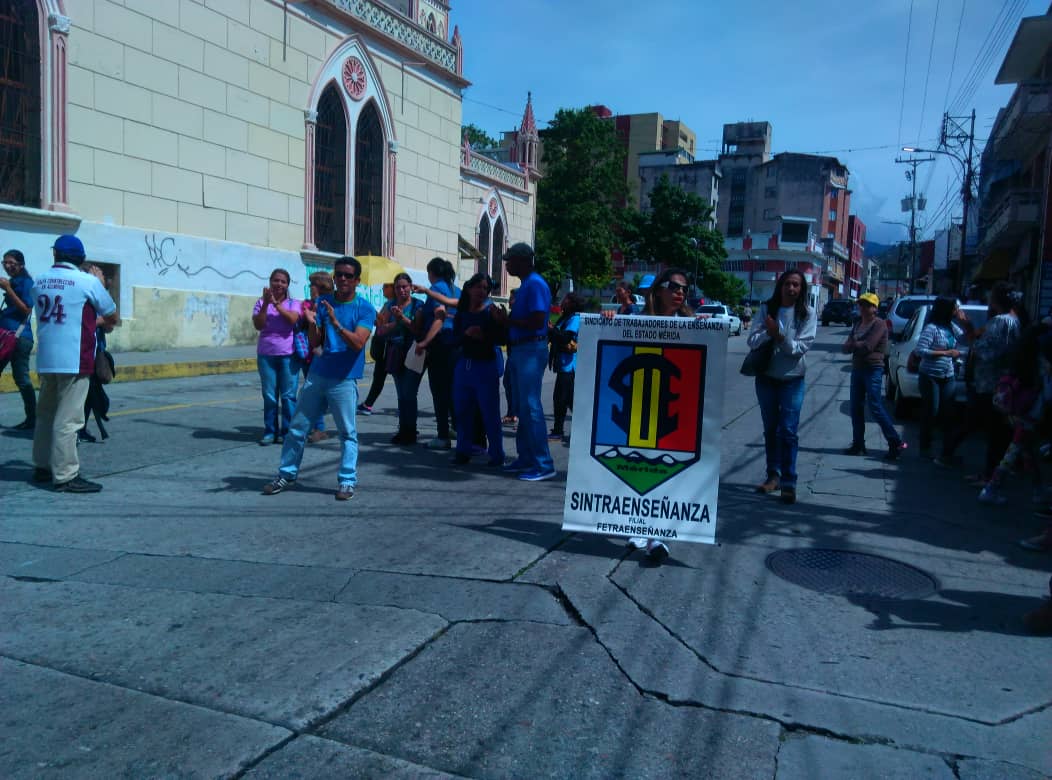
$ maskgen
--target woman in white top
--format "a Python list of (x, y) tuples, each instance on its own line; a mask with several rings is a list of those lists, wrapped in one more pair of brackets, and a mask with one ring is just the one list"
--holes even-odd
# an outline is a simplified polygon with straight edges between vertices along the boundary
[(793, 269), (784, 272), (778, 280), (772, 297), (762, 305), (750, 328), (748, 343), (750, 349), (759, 349), (769, 342), (774, 342), (773, 354), (766, 371), (756, 377), (755, 386), (763, 421), (766, 461), (766, 480), (757, 487), (758, 492), (769, 494), (780, 489), (783, 503), (796, 503), (798, 428), (804, 393), (805, 357), (817, 333), (817, 319), (815, 311), (808, 306), (808, 283), (800, 271)]

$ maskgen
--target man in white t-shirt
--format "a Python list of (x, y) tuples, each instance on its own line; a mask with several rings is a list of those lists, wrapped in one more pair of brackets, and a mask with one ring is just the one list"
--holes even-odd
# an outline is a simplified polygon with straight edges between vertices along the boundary
[(55, 490), (60, 492), (83, 493), (98, 492), (103, 486), (80, 478), (77, 451), (77, 430), (83, 425), (85, 401), (94, 367), (96, 344), (96, 328), (101, 320), (105, 325), (114, 326), (118, 320), (115, 302), (97, 278), (79, 270), (86, 257), (82, 242), (74, 235), (62, 235), (53, 244), (54, 266), (37, 277), (32, 292), (38, 324), (37, 369), (40, 385), (33, 450), (34, 473), (33, 480), (39, 482), (52, 481)]

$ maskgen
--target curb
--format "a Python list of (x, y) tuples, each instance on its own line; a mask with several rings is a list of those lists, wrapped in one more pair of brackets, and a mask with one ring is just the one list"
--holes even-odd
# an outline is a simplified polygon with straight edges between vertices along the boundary
[[(253, 372), (257, 371), (257, 360), (253, 357), (227, 360), (205, 361), (177, 363), (140, 364), (123, 366), (118, 364), (113, 382), (118, 383), (160, 379), (170, 379), (234, 373)], [(6, 372), (0, 378), (0, 393), (17, 392), (11, 373)], [(34, 387), (39, 389), (39, 381), (36, 371), (29, 373)]]

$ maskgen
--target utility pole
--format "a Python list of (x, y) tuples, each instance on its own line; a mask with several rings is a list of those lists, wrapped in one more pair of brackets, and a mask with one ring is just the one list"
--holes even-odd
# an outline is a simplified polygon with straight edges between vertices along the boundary
[[(903, 211), (909, 210), (911, 214), (910, 227), (910, 262), (908, 275), (909, 279), (909, 294), (913, 294), (917, 270), (916, 211), (925, 209), (925, 202), (918, 203), (916, 187), (917, 183), (916, 169), (919, 164), (934, 161), (935, 157), (919, 158), (912, 156), (906, 159), (897, 157), (895, 163), (910, 165), (912, 170), (906, 172), (906, 177), (912, 184), (912, 194), (909, 198), (903, 199)], [(907, 200), (909, 204), (908, 210), (906, 206)]]
[[(952, 117), (945, 113), (941, 130), (939, 146), (943, 153), (956, 159), (963, 164), (964, 176), (962, 187), (962, 205), (961, 256), (958, 266), (956, 284), (958, 293), (962, 293), (966, 270), (966, 247), (969, 209), (972, 196), (974, 141), (975, 112), (974, 108), (968, 117)], [(948, 150), (950, 142), (962, 153), (967, 145), (967, 151), (963, 159), (957, 154)], [(966, 121), (969, 125), (966, 132), (964, 127)]]

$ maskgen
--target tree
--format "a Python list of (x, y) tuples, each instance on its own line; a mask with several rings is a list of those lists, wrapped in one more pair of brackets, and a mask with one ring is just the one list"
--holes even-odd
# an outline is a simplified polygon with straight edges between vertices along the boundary
[(552, 284), (556, 285), (568, 274), (576, 283), (591, 287), (602, 287), (612, 274), (611, 251), (617, 247), (627, 193), (624, 170), (625, 150), (617, 137), (614, 123), (600, 118), (589, 108), (559, 110), (547, 129), (541, 132), (543, 143), (543, 175), (538, 184), (536, 237), (539, 271)]
[(490, 149), (498, 147), (498, 142), (477, 126), (473, 124), (467, 124), (462, 127), (462, 136), (466, 135), (469, 142), (473, 148), (480, 149)]
[(630, 255), (645, 262), (683, 268), (696, 288), (703, 289), (708, 297), (734, 304), (745, 295), (745, 285), (741, 280), (722, 270), (722, 263), (727, 255), (720, 232), (709, 227), (713, 208), (697, 194), (687, 192), (672, 183), (664, 174), (655, 185), (649, 196), (650, 206), (646, 212), (635, 212), (626, 223), (625, 244)]

